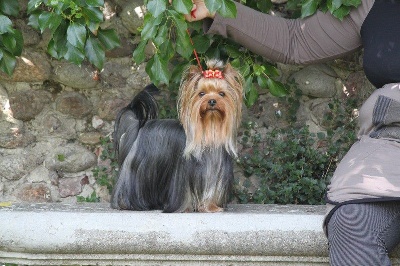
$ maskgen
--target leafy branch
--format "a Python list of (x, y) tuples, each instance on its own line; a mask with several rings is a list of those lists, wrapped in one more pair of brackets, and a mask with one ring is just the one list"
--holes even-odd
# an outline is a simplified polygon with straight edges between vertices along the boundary
[[(245, 79), (245, 102), (247, 106), (253, 105), (259, 97), (257, 87), (268, 89), (271, 94), (278, 97), (286, 96), (288, 92), (286, 86), (278, 80), (279, 72), (274, 64), (253, 53), (233, 42), (218, 36), (212, 36), (204, 35), (201, 22), (189, 23), (184, 19), (184, 14), (189, 14), (192, 7), (192, 0), (173, 0), (171, 6), (168, 0), (149, 0), (145, 2), (148, 11), (144, 18), (144, 23), (141, 32), (141, 41), (133, 54), (134, 61), (139, 64), (145, 61), (145, 46), (152, 45), (155, 49), (155, 53), (149, 59), (146, 66), (146, 71), (152, 81), (157, 84), (163, 83), (177, 87), (182, 72), (188, 65), (197, 63), (192, 51), (196, 50), (202, 62), (207, 58), (219, 58), (230, 62), (235, 67), (239, 69)], [(290, 0), (286, 5), (286, 9), (294, 17), (306, 17), (312, 15), (318, 10), (329, 11), (340, 20), (349, 13), (352, 6), (358, 6), (362, 0)], [(218, 12), (222, 17), (236, 17), (236, 6), (232, 0), (205, 0), (206, 5), (210, 12)], [(264, 13), (268, 12), (274, 7), (270, 0), (243, 0), (239, 2)]]
[(111, 29), (100, 29), (100, 23), (104, 20), (102, 11), (100, 9), (104, 4), (104, 0), (30, 0), (28, 3), (28, 12), (30, 15), (28, 24), (42, 33), (47, 29), (51, 31), (51, 38), (48, 44), (47, 51), (51, 56), (57, 59), (65, 59), (79, 65), (86, 59), (98, 69), (102, 69), (105, 59), (105, 50), (110, 50), (120, 45), (119, 39), (115, 31)]
[(22, 52), (23, 44), (23, 37), (21, 32), (13, 27), (12, 22), (8, 16), (17, 16), (19, 12), (19, 6), (17, 1), (11, 0), (4, 0), (0, 2), (0, 70), (10, 75), (12, 74), (16, 64), (16, 56), (20, 56)]

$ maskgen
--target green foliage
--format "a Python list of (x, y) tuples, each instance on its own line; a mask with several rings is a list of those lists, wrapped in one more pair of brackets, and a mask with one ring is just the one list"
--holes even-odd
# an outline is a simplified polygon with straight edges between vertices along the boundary
[[(256, 190), (250, 190), (252, 184), (251, 179), (246, 179), (241, 186), (237, 184), (234, 196), (241, 203), (311, 204), (322, 204), (327, 185), (338, 163), (356, 139), (355, 132), (356, 124), (352, 112), (356, 104), (353, 99), (344, 100), (334, 99), (329, 105), (330, 110), (325, 117), (324, 125), (328, 128), (327, 132), (311, 133), (307, 126), (295, 127), (293, 123), (287, 128), (274, 129), (264, 135), (259, 134), (253, 123), (247, 123), (241, 142), (246, 148), (238, 162), (245, 176), (256, 180)], [(296, 105), (298, 95), (297, 91), (294, 96), (288, 97), (288, 105)], [(295, 109), (289, 109), (286, 117), (289, 121), (294, 122)]]
[(93, 191), (91, 195), (87, 197), (79, 196), (77, 196), (77, 202), (89, 202), (93, 203), (98, 202), (100, 201), (99, 196), (98, 198), (95, 191)]
[(105, 166), (96, 166), (92, 171), (97, 184), (107, 187), (108, 190), (111, 194), (114, 183), (114, 180), (116, 176), (116, 173), (118, 165), (113, 145), (113, 143), (109, 137), (101, 138), (101, 143), (102, 151), (100, 155), (100, 159), (104, 162), (106, 162), (107, 167)]
[[(212, 36), (204, 35), (201, 22), (189, 23), (185, 21), (183, 14), (191, 13), (192, 0), (172, 0), (172, 5), (168, 4), (168, 0), (150, 0), (145, 2), (149, 12), (145, 15), (143, 27), (141, 33), (141, 41), (133, 54), (134, 61), (139, 64), (145, 60), (145, 48), (150, 42), (155, 48), (156, 52), (149, 60), (146, 67), (146, 71), (155, 84), (163, 83), (177, 88), (182, 72), (188, 65), (197, 63), (192, 51), (196, 50), (202, 62), (207, 58), (218, 58), (231, 62), (233, 66), (239, 69), (245, 79), (245, 102), (247, 106), (252, 106), (258, 99), (258, 88), (268, 89), (271, 94), (278, 97), (282, 97), (288, 95), (287, 86), (277, 80), (279, 73), (274, 65), (235, 43), (219, 36)], [(286, 9), (291, 11), (293, 17), (299, 16), (306, 17), (314, 14), (317, 10), (328, 11), (341, 20), (349, 13), (351, 8), (359, 5), (362, 0), (290, 0), (286, 5)], [(211, 12), (215, 11), (225, 17), (236, 17), (236, 7), (232, 0), (206, 0), (205, 4)], [(252, 8), (265, 13), (274, 8), (270, 0), (259, 1), (255, 0), (242, 0), (240, 2)]]
[(56, 59), (65, 59), (79, 65), (86, 59), (98, 69), (102, 69), (105, 58), (105, 51), (112, 49), (120, 45), (119, 39), (115, 31), (110, 29), (100, 29), (100, 23), (104, 20), (102, 12), (100, 9), (104, 4), (104, 0), (93, 0), (89, 1), (75, 0), (30, 0), (28, 4), (29, 22), (28, 24), (42, 33), (46, 30), (50, 31), (51, 37), (47, 47), (47, 52)]
[(325, 140), (325, 136), (321, 134), (316, 135), (309, 132), (308, 127), (281, 129), (274, 130), (266, 135), (266, 142), (259, 148), (252, 150), (251, 153), (243, 155), (240, 161), (246, 176), (256, 175), (260, 180), (259, 188), (251, 195), (245, 192), (238, 195), (241, 201), (259, 203), (302, 204), (318, 204), (322, 203), (327, 183), (334, 169), (332, 155), (325, 151), (321, 151), (315, 148), (319, 141)]
[(20, 56), (22, 52), (23, 42), (23, 37), (21, 32), (13, 27), (12, 22), (8, 16), (17, 16), (19, 11), (18, 1), (12, 0), (2, 0), (0, 3), (0, 70), (8, 75), (12, 75), (14, 69), (16, 64), (16, 56)]

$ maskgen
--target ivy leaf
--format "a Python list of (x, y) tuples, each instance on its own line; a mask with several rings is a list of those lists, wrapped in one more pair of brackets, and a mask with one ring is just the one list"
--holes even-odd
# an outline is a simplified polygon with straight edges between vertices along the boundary
[(97, 7), (87, 6), (89, 7), (82, 7), (82, 13), (84, 14), (86, 22), (87, 24), (89, 21), (94, 22), (101, 22), (104, 20), (103, 15), (103, 14), (99, 8)]
[(274, 80), (270, 78), (268, 79), (267, 80), (267, 85), (270, 92), (273, 96), (278, 97), (283, 97), (287, 95), (288, 93), (284, 85), (280, 82)]
[(361, 4), (361, 0), (342, 0), (344, 5), (349, 6), (357, 7)]
[(85, 57), (84, 53), (80, 50), (68, 42), (66, 42), (66, 53), (64, 54), (64, 58), (69, 61), (77, 65), (80, 65), (84, 59)]
[(117, 34), (116, 34), (115, 30), (111, 29), (108, 29), (104, 30), (100, 29), (98, 32), (97, 36), (102, 45), (104, 45), (104, 46), (106, 50), (110, 50), (120, 46), (120, 41)]
[(3, 34), (7, 32), (12, 32), (13, 30), (12, 26), (12, 22), (7, 16), (1, 15), (0, 16), (0, 34)]
[(43, 1), (44, 0), (29, 0), (28, 3), (27, 8), (27, 12), (30, 13), (31, 13), (37, 9)]
[(341, 20), (350, 13), (351, 8), (347, 6), (342, 6), (336, 10), (332, 13), (335, 17)]
[(166, 1), (162, 0), (150, 0), (147, 5), (147, 8), (150, 13), (155, 17), (157, 18), (158, 16), (166, 10)]
[(136, 64), (141, 64), (145, 59), (145, 54), (144, 50), (146, 46), (148, 41), (146, 40), (142, 40), (138, 45), (134, 51), (133, 54), (133, 58)]
[(13, 52), (16, 46), (16, 41), (13, 35), (9, 33), (4, 33), (6, 34), (1, 35), (1, 38), (2, 44), (5, 48), (10, 54), (14, 54), (14, 52)]
[(235, 18), (237, 13), (236, 6), (233, 1), (229, 0), (222, 0), (220, 9), (218, 11), (219, 14), (221, 14), (221, 16), (229, 18)]
[(306, 0), (306, 1), (303, 5), (302, 3), (301, 13), (301, 17), (304, 18), (309, 16), (315, 13), (319, 5), (321, 0)]
[(264, 75), (263, 74), (258, 76), (257, 77), (257, 81), (258, 85), (262, 88), (267, 88), (268, 86), (268, 81), (267, 83), (268, 78)]
[(210, 13), (214, 13), (215, 12), (221, 7), (222, 3), (221, 1), (210, 0), (206, 0), (204, 1), (206, 6)]
[(81, 50), (83, 50), (83, 49), (85, 45), (87, 31), (86, 33), (86, 27), (83, 25), (77, 23), (73, 23), (69, 25), (67, 31), (67, 39), (70, 44)]
[(48, 28), (49, 29), (54, 33), (54, 32), (63, 20), (61, 16), (54, 13), (46, 12), (44, 12), (39, 15), (38, 20), (39, 27), (41, 31), (42, 34), (44, 30)]
[(272, 0), (265, 0), (263, 1), (257, 1), (257, 7), (261, 12), (265, 13), (269, 12), (273, 5), (271, 1)]
[(258, 98), (258, 92), (254, 85), (252, 81), (252, 77), (250, 75), (245, 81), (245, 99), (244, 99), (246, 106), (248, 106), (249, 107), (254, 105)]
[(37, 30), (40, 30), (39, 21), (39, 17), (40, 13), (31, 14), (29, 17), (28, 21), (28, 25), (32, 27)]
[(172, 3), (173, 8), (178, 12), (184, 14), (188, 14), (190, 13), (193, 6), (192, 0), (173, 0)]
[(15, 56), (17, 56), (21, 55), (24, 41), (22, 34), (19, 30), (14, 30), (12, 33), (8, 33), (1, 35), (1, 41), (4, 46), (9, 53)]
[(5, 51), (3, 51), (3, 57), (1, 61), (0, 62), (0, 70), (4, 72), (10, 76), (12, 75), (16, 65), (16, 58), (7, 52)]
[(94, 38), (88, 38), (86, 42), (85, 49), (85, 53), (89, 61), (90, 62), (98, 68), (96, 69), (102, 70), (105, 59), (105, 53), (103, 49), (99, 40)]
[(0, 3), (0, 9), (1, 13), (8, 15), (14, 16), (18, 16), (19, 10), (19, 5), (18, 1), (12, 0), (1, 0)]
[(329, 0), (327, 3), (328, 7), (330, 12), (332, 13), (339, 8), (342, 4), (342, 0)]
[(96, 7), (100, 7), (104, 6), (104, 0), (86, 0), (85, 3), (89, 6)]

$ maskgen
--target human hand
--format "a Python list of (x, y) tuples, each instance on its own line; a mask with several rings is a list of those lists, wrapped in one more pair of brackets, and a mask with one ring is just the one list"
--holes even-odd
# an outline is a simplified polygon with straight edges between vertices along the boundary
[[(186, 20), (190, 22), (194, 21), (198, 21), (207, 18), (213, 18), (215, 17), (215, 13), (210, 13), (203, 0), (192, 0), (193, 4), (193, 7), (190, 14), (186, 14), (184, 15)], [(169, 0), (170, 4), (171, 4), (173, 0)]]

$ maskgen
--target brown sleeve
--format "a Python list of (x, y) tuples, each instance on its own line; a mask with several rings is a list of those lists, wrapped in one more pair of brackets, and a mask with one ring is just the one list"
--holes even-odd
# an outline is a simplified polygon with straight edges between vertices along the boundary
[(329, 12), (325, 13), (319, 11), (314, 15), (304, 19), (287, 19), (273, 16), (259, 12), (238, 3), (236, 3), (237, 9), (237, 15), (235, 19), (223, 18), (217, 14), (213, 20), (204, 21), (204, 26), (206, 34), (217, 34), (231, 39), (252, 51), (272, 61), (289, 64), (307, 64), (330, 60), (336, 58), (343, 56), (356, 50), (361, 47), (360, 29), (363, 22), (373, 4), (374, 0), (363, 0), (362, 4), (356, 9), (352, 10), (351, 14), (343, 19), (343, 21), (333, 17)]

